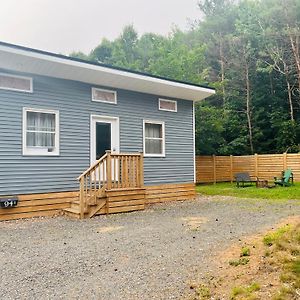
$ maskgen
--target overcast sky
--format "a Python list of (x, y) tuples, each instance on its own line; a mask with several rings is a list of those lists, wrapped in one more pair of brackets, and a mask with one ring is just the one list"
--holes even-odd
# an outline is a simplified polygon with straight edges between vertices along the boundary
[(182, 29), (188, 29), (189, 25), (191, 21), (200, 18), (200, 14), (197, 4), (198, 0), (0, 0), (0, 40), (7, 42), (59, 53), (68, 54), (74, 50), (80, 50), (86, 53), (99, 44), (102, 38), (114, 39), (119, 35), (125, 25), (130, 24), (134, 25), (139, 34), (146, 32), (153, 32), (162, 34), (166, 34), (171, 31), (172, 27), (175, 25)]

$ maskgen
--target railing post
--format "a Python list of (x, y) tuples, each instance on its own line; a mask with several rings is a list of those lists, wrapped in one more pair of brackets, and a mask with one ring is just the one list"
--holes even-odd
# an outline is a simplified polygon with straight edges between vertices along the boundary
[(85, 207), (84, 202), (85, 198), (84, 193), (84, 181), (85, 179), (83, 175), (80, 179), (80, 191), (79, 198), (80, 214), (80, 219), (83, 219), (84, 217), (84, 205)]
[(111, 155), (111, 151), (106, 151), (107, 155), (106, 168), (106, 174), (107, 184), (107, 188), (109, 191), (112, 187), (112, 172)]
[(139, 168), (139, 172), (140, 176), (139, 177), (140, 181), (139, 183), (139, 187), (143, 187), (144, 185), (144, 159), (143, 152), (140, 152), (140, 157), (139, 162), (140, 160)]

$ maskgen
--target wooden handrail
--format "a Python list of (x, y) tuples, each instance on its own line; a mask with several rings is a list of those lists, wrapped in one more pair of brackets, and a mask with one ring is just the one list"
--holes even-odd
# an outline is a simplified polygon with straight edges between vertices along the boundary
[(85, 171), (76, 179), (79, 180), (87, 174), (93, 169), (96, 167), (97, 167), (97, 165), (107, 157), (107, 153), (105, 154), (98, 160)]

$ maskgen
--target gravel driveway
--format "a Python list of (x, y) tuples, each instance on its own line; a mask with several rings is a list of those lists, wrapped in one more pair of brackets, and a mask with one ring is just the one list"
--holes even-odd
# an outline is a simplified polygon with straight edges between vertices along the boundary
[(97, 217), (89, 220), (74, 220), (63, 217), (12, 221), (0, 223), (0, 270), (1, 274), (0, 299), (103, 299), (107, 300), (122, 299), (181, 299), (189, 289), (189, 283), (212, 269), (211, 258), (213, 254), (246, 235), (257, 233), (270, 227), (284, 217), (300, 214), (300, 203), (271, 204), (261, 201), (244, 200), (227, 197), (201, 197), (194, 201), (177, 202), (152, 206), (141, 212)]

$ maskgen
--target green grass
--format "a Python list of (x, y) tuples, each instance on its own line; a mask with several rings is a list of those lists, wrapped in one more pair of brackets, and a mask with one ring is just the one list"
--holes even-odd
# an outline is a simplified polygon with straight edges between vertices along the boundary
[(300, 200), (300, 183), (296, 183), (294, 186), (286, 187), (279, 187), (269, 189), (265, 188), (256, 188), (255, 185), (249, 187), (241, 188), (237, 188), (235, 183), (216, 183), (218, 184), (202, 185), (198, 185), (196, 188), (197, 193), (205, 195), (212, 195), (231, 196), (241, 198), (266, 199), (264, 200)]

